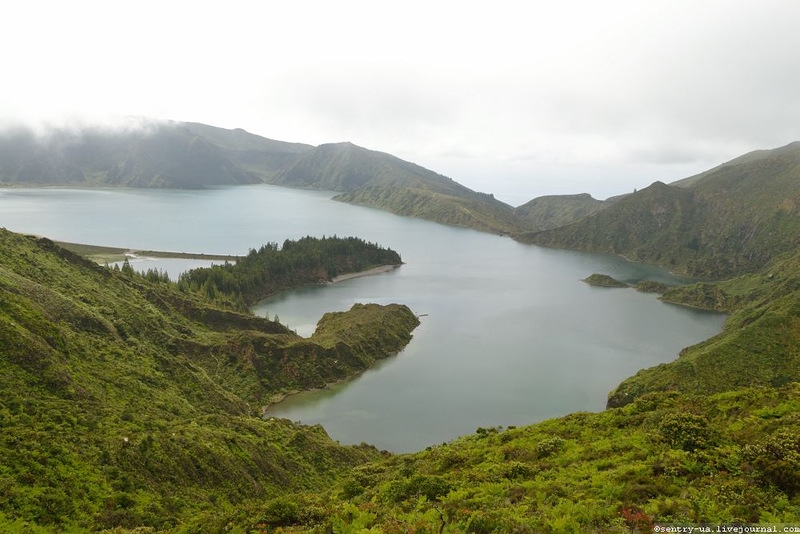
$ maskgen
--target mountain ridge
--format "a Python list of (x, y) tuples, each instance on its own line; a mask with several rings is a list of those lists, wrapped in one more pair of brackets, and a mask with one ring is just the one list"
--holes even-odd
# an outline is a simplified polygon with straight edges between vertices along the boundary
[(800, 143), (793, 143), (777, 149), (748, 154), (689, 179), (668, 185), (658, 182), (618, 200), (604, 209), (572, 223), (558, 228), (537, 232), (522, 233), (516, 237), (523, 242), (548, 246), (614, 253), (639, 261), (658, 264), (684, 275), (700, 278), (723, 278), (754, 271), (779, 255), (800, 245)]

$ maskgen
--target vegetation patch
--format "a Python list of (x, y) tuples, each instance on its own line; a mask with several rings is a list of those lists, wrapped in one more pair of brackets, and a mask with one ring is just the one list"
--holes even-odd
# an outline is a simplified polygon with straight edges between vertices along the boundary
[(608, 275), (595, 273), (581, 281), (593, 286), (615, 288), (626, 288), (631, 286), (623, 282), (619, 281)]
[(643, 280), (635, 284), (634, 288), (638, 291), (646, 293), (655, 293), (662, 294), (669, 290), (669, 286), (663, 283), (654, 281), (647, 280)]
[[(288, 497), (322, 512), (323, 519), (297, 522), (295, 532), (352, 532), (367, 529), (371, 532), (605, 532), (614, 533), (649, 532), (655, 523), (723, 524), (738, 523), (792, 523), (800, 511), (798, 452), (800, 422), (796, 412), (776, 410), (774, 419), (759, 416), (786, 403), (800, 403), (800, 387), (796, 384), (780, 388), (747, 388), (715, 395), (688, 395), (673, 393), (652, 393), (623, 408), (596, 413), (578, 413), (521, 428), (486, 430), (414, 454), (390, 457), (358, 468), (355, 475), (324, 492)], [(246, 531), (254, 523), (243, 518), (234, 522)], [(249, 516), (259, 518), (259, 506)]]
[(331, 237), (315, 238), (309, 236), (295, 241), (286, 240), (280, 248), (276, 242), (261, 246), (258, 250), (252, 249), (249, 254), (235, 262), (203, 268), (194, 269), (184, 274), (177, 283), (180, 290), (199, 293), (212, 300), (217, 300), (241, 309), (246, 309), (256, 302), (281, 291), (304, 285), (329, 282), (339, 275), (367, 270), (378, 266), (402, 264), (400, 256), (394, 251), (355, 237), (340, 238), (335, 236)]
[[(138, 528), (155, 531), (222, 531), (227, 524), (219, 519), (250, 502), (263, 502), (289, 492), (324, 489), (358, 465), (381, 456), (373, 446), (343, 447), (332, 441), (321, 427), (309, 427), (278, 419), (261, 420), (261, 405), (273, 395), (341, 380), (366, 369), (375, 359), (394, 354), (407, 344), (419, 319), (403, 305), (356, 305), (353, 310), (323, 319), (318, 339), (304, 339), (277, 323), (229, 308), (161, 278), (152, 281), (130, 269), (107, 269), (45, 240), (0, 230), (0, 424), (3, 430), (0, 440), (0, 529), (4, 531), (56, 532)], [(289, 520), (292, 503), (263, 516), (273, 521)]]

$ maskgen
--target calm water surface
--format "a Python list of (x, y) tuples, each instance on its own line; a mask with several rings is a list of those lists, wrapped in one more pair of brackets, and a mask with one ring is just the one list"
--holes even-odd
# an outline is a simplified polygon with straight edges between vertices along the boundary
[[(196, 191), (33, 189), (0, 189), (0, 226), (59, 240), (143, 249), (242, 255), (261, 244), (312, 235), (355, 235), (398, 250), (406, 264), (391, 273), (354, 279), (323, 287), (302, 288), (260, 303), (253, 311), (275, 316), (302, 335), (310, 335), (323, 312), (345, 310), (355, 302), (404, 303), (423, 317), (408, 348), (352, 381), (325, 390), (296, 395), (271, 408), (272, 415), (311, 423), (321, 423), (332, 437), (344, 443), (368, 442), (392, 451), (412, 451), (474, 431), (479, 426), (522, 425), (580, 410), (602, 410), (609, 390), (639, 369), (675, 359), (680, 349), (719, 333), (724, 316), (663, 304), (652, 295), (626, 290), (590, 287), (579, 280), (598, 271), (629, 282), (647, 278), (672, 283), (679, 282), (663, 270), (610, 256), (552, 250), (519, 244), (510, 239), (388, 214), (382, 211), (333, 202), (330, 193), (294, 190), (267, 186), (244, 186)], [(144, 261), (136, 266), (168, 269), (173, 277), (191, 263)]]

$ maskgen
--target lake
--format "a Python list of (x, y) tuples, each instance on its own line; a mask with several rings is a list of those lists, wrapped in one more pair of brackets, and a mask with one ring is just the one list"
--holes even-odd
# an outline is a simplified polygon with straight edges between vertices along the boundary
[[(632, 290), (590, 287), (579, 280), (597, 271), (627, 282), (648, 279), (674, 284), (681, 282), (662, 269), (612, 256), (546, 249), (514, 242), (508, 238), (451, 227), (330, 200), (332, 193), (261, 185), (218, 188), (196, 191), (110, 189), (0, 189), (0, 225), (13, 231), (43, 235), (56, 240), (140, 249), (239, 255), (262, 244), (313, 235), (358, 236), (398, 251), (406, 264), (391, 272), (287, 292), (256, 305), (255, 314), (275, 316), (302, 335), (310, 335), (323, 312), (347, 310), (355, 302), (404, 303), (423, 317), (408, 348), (351, 381), (324, 390), (295, 395), (270, 409), (270, 415), (324, 426), (332, 438), (344, 443), (367, 442), (394, 452), (413, 451), (475, 431), (477, 427), (524, 425), (573, 412), (603, 410), (608, 392), (639, 369), (674, 360), (681, 349), (719, 333), (726, 316), (664, 304), (653, 295)], [(166, 268), (172, 277), (194, 263), (139, 260), (134, 268)]]

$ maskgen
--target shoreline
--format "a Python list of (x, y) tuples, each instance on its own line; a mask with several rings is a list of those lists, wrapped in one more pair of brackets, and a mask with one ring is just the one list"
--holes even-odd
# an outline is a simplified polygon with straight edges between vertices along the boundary
[(276, 393), (270, 396), (269, 401), (265, 404), (261, 406), (261, 414), (262, 419), (267, 419), (275, 416), (269, 413), (270, 409), (279, 404), (290, 397), (301, 394), (325, 391), (329, 390), (337, 386), (353, 381), (383, 362), (399, 355), (403, 349), (392, 353), (382, 357), (376, 358), (374, 362), (366, 368), (354, 371), (354, 372), (338, 379), (328, 382), (321, 386), (307, 389), (294, 389)]
[(370, 276), (390, 272), (400, 267), (403, 264), (398, 264), (396, 265), (385, 265), (379, 266), (362, 271), (351, 273), (342, 274), (332, 278), (329, 283), (333, 284), (352, 279), (366, 276)]
[(241, 256), (217, 254), (145, 250), (117, 247), (84, 244), (59, 241), (53, 242), (62, 247), (99, 264), (121, 261), (127, 258), (134, 257), (142, 259), (150, 258), (212, 260), (236, 262)]

